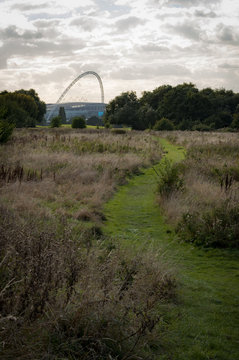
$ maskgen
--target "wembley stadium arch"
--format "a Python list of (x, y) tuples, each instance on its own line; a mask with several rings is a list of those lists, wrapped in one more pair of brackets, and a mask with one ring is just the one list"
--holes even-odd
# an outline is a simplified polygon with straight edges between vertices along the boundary
[[(64, 91), (59, 98), (56, 103), (52, 104), (47, 104), (46, 121), (49, 122), (51, 118), (58, 115), (59, 111), (59, 107), (64, 107), (66, 116), (66, 120), (69, 122), (72, 117), (77, 116), (85, 116), (86, 119), (92, 117), (92, 116), (101, 117), (104, 113), (106, 105), (104, 102), (104, 90), (102, 81), (100, 77), (96, 72), (92, 71), (87, 71), (76, 77), (68, 86)], [(62, 102), (62, 101), (70, 89), (83, 77), (89, 75), (93, 75), (97, 78), (100, 88), (101, 102), (96, 103), (88, 102)]]

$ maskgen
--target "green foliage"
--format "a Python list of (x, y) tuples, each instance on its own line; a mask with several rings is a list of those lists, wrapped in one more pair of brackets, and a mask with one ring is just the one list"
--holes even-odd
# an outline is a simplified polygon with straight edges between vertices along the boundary
[(233, 120), (231, 124), (232, 128), (237, 129), (239, 129), (239, 113), (235, 113), (233, 116)]
[(157, 119), (166, 118), (172, 122), (174, 128), (181, 130), (192, 130), (207, 131), (213, 129), (218, 129), (228, 127), (237, 128), (237, 120), (233, 120), (233, 115), (236, 114), (236, 109), (239, 103), (239, 95), (224, 89), (214, 90), (209, 88), (199, 91), (193, 83), (184, 83), (174, 87), (167, 85), (159, 87), (152, 91), (148, 91), (144, 92), (141, 98), (137, 99), (135, 92), (126, 92), (118, 96), (109, 103), (106, 108), (105, 121), (114, 124), (125, 124), (135, 129), (142, 130), (154, 127)]
[(11, 123), (15, 123), (15, 127), (35, 127), (36, 122), (40, 122), (42, 119), (46, 110), (45, 102), (40, 101), (38, 96), (33, 89), (28, 91), (24, 90), (20, 90), (12, 93), (5, 91), (0, 94), (0, 112), (5, 114), (1, 117)]
[(61, 119), (61, 123), (64, 124), (66, 123), (66, 116), (64, 107), (61, 106), (59, 109), (59, 114), (58, 115)]
[(158, 169), (160, 175), (158, 183), (158, 192), (159, 192), (161, 196), (163, 196), (167, 197), (174, 191), (182, 190), (184, 184), (182, 175), (182, 171), (183, 169), (181, 164), (172, 162), (166, 158), (162, 161), (161, 167)]
[(51, 119), (50, 127), (54, 128), (56, 127), (60, 127), (61, 125), (61, 118), (60, 116), (56, 116)]
[(172, 122), (168, 119), (163, 117), (164, 118), (159, 119), (154, 126), (154, 130), (159, 130), (157, 131), (164, 130), (174, 130), (174, 126)]
[(145, 125), (140, 123), (138, 117), (139, 101), (138, 101), (136, 93), (132, 91), (133, 92), (125, 92), (118, 96), (114, 99), (107, 105), (106, 110), (104, 117), (105, 122), (108, 122), (112, 124), (126, 125), (131, 127), (134, 129), (145, 129)]
[(77, 116), (79, 117), (74, 117), (72, 120), (72, 128), (86, 128), (86, 123), (84, 117), (83, 117)]
[(8, 141), (12, 133), (15, 126), (14, 124), (9, 123), (6, 121), (0, 120), (0, 144), (4, 143)]
[(202, 212), (185, 213), (178, 225), (177, 230), (183, 240), (200, 246), (209, 247), (234, 248), (239, 248), (239, 206), (231, 206), (229, 202), (227, 201), (215, 208)]
[(45, 113), (46, 113), (46, 106), (45, 102), (41, 101), (38, 95), (34, 89), (26, 90), (23, 89), (16, 91), (16, 93), (23, 94), (24, 94), (31, 97), (34, 101), (36, 105), (37, 109), (36, 121), (37, 123), (41, 123), (43, 121)]

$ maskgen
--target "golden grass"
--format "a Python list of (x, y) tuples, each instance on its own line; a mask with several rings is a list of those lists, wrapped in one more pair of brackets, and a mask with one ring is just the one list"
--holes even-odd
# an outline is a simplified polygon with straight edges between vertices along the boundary
[[(164, 132), (163, 136), (169, 138), (178, 144), (187, 147), (187, 153), (186, 158), (182, 164), (182, 168), (184, 185), (180, 190), (171, 192), (170, 196), (160, 196), (159, 201), (165, 212), (170, 222), (176, 226), (181, 221), (185, 214), (195, 216), (195, 220), (207, 223), (207, 218), (211, 213), (212, 219), (210, 225), (208, 223), (208, 237), (210, 231), (214, 232), (213, 227), (217, 226), (220, 222), (225, 221), (225, 226), (231, 221), (229, 232), (232, 231), (233, 235), (236, 230), (236, 220), (232, 218), (238, 215), (233, 215), (231, 220), (228, 218), (227, 214), (236, 214), (239, 201), (239, 141), (238, 134), (230, 133), (213, 133), (181, 132)], [(223, 246), (226, 246), (224, 241)]]
[[(18, 211), (44, 215), (52, 217), (56, 215), (74, 219), (80, 219), (79, 212), (84, 209), (92, 213), (90, 217), (94, 219), (100, 219), (99, 212), (103, 203), (108, 200), (119, 184), (123, 184), (130, 175), (139, 172), (141, 167), (148, 166), (161, 158), (161, 152), (158, 143), (150, 133), (127, 132), (123, 134), (115, 133), (109, 130), (97, 130), (49, 129), (20, 129), (15, 131), (12, 141), (0, 147), (0, 165), (13, 169), (18, 165), (23, 167), (24, 173), (22, 181), (1, 181), (0, 194), (2, 201)], [(27, 181), (27, 175), (28, 171), (35, 171), (37, 178), (33, 181)]]

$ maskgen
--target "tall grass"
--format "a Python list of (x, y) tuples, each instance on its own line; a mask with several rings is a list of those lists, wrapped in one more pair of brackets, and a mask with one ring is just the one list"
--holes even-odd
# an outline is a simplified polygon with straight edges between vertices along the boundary
[[(207, 134), (189, 133), (188, 136), (179, 132), (175, 132), (172, 136), (181, 145), (183, 144), (187, 146), (187, 153), (185, 161), (181, 165), (181, 175), (184, 185), (183, 191), (172, 186), (170, 188), (169, 194), (166, 198), (161, 195), (159, 201), (164, 208), (168, 217), (175, 225), (181, 238), (187, 241), (200, 245), (211, 247), (239, 247), (239, 209), (238, 205), (239, 197), (239, 160), (238, 156), (239, 144), (239, 140), (236, 134), (220, 133)], [(178, 165), (174, 165), (174, 169), (178, 168)]]
[(91, 215), (93, 221), (97, 218), (101, 218), (100, 213), (102, 204), (112, 195), (118, 185), (126, 181), (127, 177), (140, 172), (141, 167), (148, 166), (161, 158), (161, 151), (156, 140), (149, 133), (141, 134), (134, 132), (127, 132), (123, 134), (116, 134), (108, 130), (85, 130), (81, 131), (65, 129), (42, 129), (15, 131), (13, 138), (10, 142), (0, 147), (0, 188), (0, 195), (3, 202), (7, 202), (18, 211), (24, 210), (39, 214), (39, 212), (54, 216), (65, 216), (73, 220), (78, 218), (80, 212), (85, 211)]
[(166, 326), (164, 318), (164, 308), (175, 299), (175, 281), (165, 265), (153, 254), (132, 254), (122, 250), (101, 236), (100, 223), (105, 220), (100, 206), (112, 195), (118, 185), (126, 182), (128, 177), (140, 173), (142, 167), (147, 166), (159, 160), (162, 152), (156, 140), (148, 133), (127, 132), (122, 134), (109, 131), (74, 131), (67, 129), (16, 130), (13, 139), (0, 147), (0, 195), (1, 199), (0, 218), (0, 355), (2, 359), (106, 359), (144, 359), (150, 352), (150, 348)]
[(152, 254), (134, 256), (115, 247), (98, 244), (96, 240), (88, 248), (86, 233), (75, 232), (64, 223), (49, 225), (37, 220), (24, 220), (1, 206), (0, 227), (0, 332), (1, 336), (0, 355), (2, 359), (60, 359), (64, 358), (75, 359), (141, 359), (147, 351), (161, 328), (165, 326), (163, 312), (159, 307), (174, 300), (175, 294), (175, 282), (165, 266)]

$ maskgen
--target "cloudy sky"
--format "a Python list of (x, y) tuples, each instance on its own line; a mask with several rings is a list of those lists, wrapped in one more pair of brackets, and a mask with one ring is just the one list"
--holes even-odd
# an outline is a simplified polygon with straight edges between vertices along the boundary
[[(224, 87), (239, 92), (239, 0), (233, 0), (30, 0), (0, 0), (0, 91), (6, 89), (10, 91), (22, 88), (34, 88), (45, 102), (55, 102), (70, 82), (81, 73), (90, 70), (96, 71), (101, 77), (105, 88), (105, 98), (107, 102), (123, 91), (136, 90), (139, 97), (144, 90), (151, 90), (163, 84), (174, 85), (185, 82), (193, 82), (200, 88), (210, 86), (214, 88)], [(83, 78), (69, 93), (67, 100), (77, 100), (100, 101), (100, 93), (97, 79), (93, 76)]]

